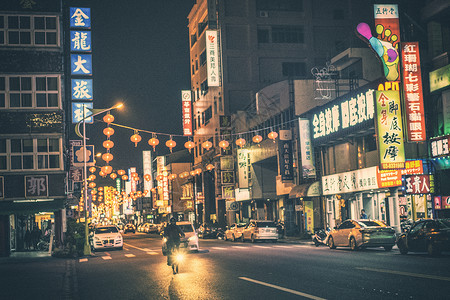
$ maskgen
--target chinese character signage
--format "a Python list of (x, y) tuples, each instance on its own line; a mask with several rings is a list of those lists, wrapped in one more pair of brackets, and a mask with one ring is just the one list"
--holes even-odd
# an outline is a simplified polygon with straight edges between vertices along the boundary
[(434, 184), (433, 175), (421, 174), (423, 175), (405, 175), (404, 177), (404, 181), (403, 188), (406, 194), (425, 194), (434, 193)]
[(278, 157), (281, 179), (283, 181), (293, 181), (293, 152), (292, 139), (292, 135), (290, 130), (279, 130), (280, 138), (278, 142), (278, 151), (279, 157)]
[(314, 161), (314, 156), (313, 149), (311, 144), (310, 129), (310, 124), (308, 119), (299, 119), (299, 132), (301, 153), (302, 175), (303, 178), (316, 178), (316, 173)]
[(358, 130), (373, 125), (374, 111), (374, 100), (373, 98), (374, 90), (365, 88), (354, 93), (338, 98), (317, 110), (313, 113), (311, 121), (312, 130), (311, 134), (315, 145), (325, 142), (333, 138), (344, 136), (353, 131)]
[(221, 183), (224, 184), (234, 184), (234, 171), (221, 171)]
[(90, 54), (72, 54), (71, 57), (71, 74), (74, 75), (92, 75), (92, 55)]
[(405, 103), (405, 112), (407, 128), (408, 141), (413, 142), (426, 141), (426, 136), (422, 84), (419, 49), (418, 42), (402, 43), (402, 59), (403, 63), (402, 67), (403, 71), (403, 80)]
[(91, 15), (90, 8), (70, 7), (70, 27), (73, 28), (77, 28), (90, 29), (91, 25)]
[[(143, 163), (144, 183), (144, 190), (150, 191), (153, 187), (153, 182), (152, 178), (153, 174), (152, 165), (152, 158), (151, 151), (143, 151)], [(147, 180), (148, 176), (150, 176), (149, 180)]]
[(191, 136), (192, 134), (192, 116), (191, 95), (191, 91), (189, 90), (182, 90), (182, 113), (183, 131), (183, 135), (187, 136)]
[(381, 164), (380, 169), (403, 169), (405, 166), (405, 158), (404, 143), (402, 123), (400, 99), (399, 98), (399, 91), (377, 91), (376, 94), (377, 120), (377, 136), (380, 159)]
[(430, 88), (430, 92), (433, 92), (441, 89), (445, 87), (450, 86), (450, 65), (448, 65), (433, 71), (429, 73)]
[(222, 199), (235, 199), (235, 189), (234, 185), (231, 185), (227, 186), (222, 186)]
[(207, 78), (208, 86), (213, 86), (215, 87), (220, 86), (220, 75), (219, 60), (220, 54), (219, 56), (218, 37), (218, 30), (206, 30), (206, 49), (207, 71)]
[(48, 197), (48, 176), (46, 175), (32, 175), (28, 176), (25, 176), (25, 196), (26, 198), (35, 197)]
[(441, 200), (442, 209), (450, 209), (450, 196), (443, 196)]
[(414, 160), (412, 161), (406, 161), (404, 169), (392, 170), (379, 170), (377, 167), (377, 173), (378, 187), (380, 188), (393, 187), (402, 186), (402, 176), (409, 174), (422, 174), (424, 171), (423, 164), (422, 160)]
[(86, 164), (89, 166), (93, 166), (95, 165), (94, 154), (94, 145), (86, 145), (86, 151), (82, 145), (78, 146), (79, 145), (74, 145), (72, 146), (73, 158), (73, 166), (78, 167), (84, 167), (85, 157), (86, 154)]
[(246, 149), (237, 149), (237, 157), (239, 185), (239, 188), (243, 189), (244, 188), (248, 188), (249, 182), (248, 174), (249, 168), (249, 151)]
[(435, 196), (434, 199), (434, 209), (440, 209), (442, 208), (441, 203), (441, 196)]
[(448, 136), (444, 136), (430, 139), (431, 155), (432, 158), (444, 156), (448, 156), (450, 154), (449, 147), (449, 140), (450, 136), (446, 135)]
[(354, 192), (374, 189), (378, 189), (377, 174), (377, 166), (373, 167), (342, 173), (325, 176), (322, 177), (322, 185), (323, 195), (329, 195)]
[(89, 31), (70, 31), (70, 48), (71, 52), (91, 52), (92, 47), (91, 46), (91, 32)]
[(71, 167), (69, 170), (69, 179), (73, 181), (74, 182), (82, 182), (83, 180), (83, 168), (79, 167)]
[(90, 109), (93, 109), (93, 102), (79, 103), (72, 102), (72, 123), (78, 123), (84, 119), (82, 118), (89, 117), (85, 119), (86, 124), (87, 123), (93, 123), (93, 118), (88, 116), (92, 115), (92, 113)]
[(72, 100), (92, 100), (93, 98), (93, 80), (91, 79), (72, 79), (71, 81), (72, 93)]

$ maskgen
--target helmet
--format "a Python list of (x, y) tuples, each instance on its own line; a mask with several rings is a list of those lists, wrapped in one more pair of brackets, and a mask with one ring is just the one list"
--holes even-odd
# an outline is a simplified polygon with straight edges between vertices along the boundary
[(175, 217), (171, 217), (170, 219), (170, 223), (175, 223), (176, 221)]

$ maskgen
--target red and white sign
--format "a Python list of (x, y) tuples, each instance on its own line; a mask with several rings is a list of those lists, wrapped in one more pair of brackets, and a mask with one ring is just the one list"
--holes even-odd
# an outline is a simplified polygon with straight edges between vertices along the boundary
[(441, 205), (442, 203), (442, 209), (450, 209), (450, 196), (442, 196)]
[(192, 114), (191, 95), (191, 91), (189, 90), (182, 90), (182, 112), (183, 130), (183, 134), (186, 136), (192, 136)]
[(420, 64), (419, 47), (418, 42), (404, 42), (402, 45), (402, 58), (403, 66), (402, 64), (403, 81), (407, 127), (408, 141), (413, 142), (426, 141), (426, 135), (422, 86), (421, 69)]
[(431, 175), (424, 174), (420, 175), (406, 175), (404, 178), (404, 184), (403, 186), (405, 190), (406, 194), (425, 194), (434, 193), (434, 185), (433, 176)]
[(402, 175), (421, 174), (423, 173), (423, 164), (422, 160), (416, 160), (412, 161), (405, 161), (405, 169), (393, 170), (381, 170), (377, 169), (377, 177), (379, 188), (402, 186)]
[(441, 209), (441, 196), (435, 196), (434, 199), (434, 208), (437, 209)]
[(450, 154), (449, 143), (450, 136), (446, 135), (448, 136), (445, 136), (433, 139), (430, 139), (431, 155), (434, 159), (434, 157), (446, 156)]

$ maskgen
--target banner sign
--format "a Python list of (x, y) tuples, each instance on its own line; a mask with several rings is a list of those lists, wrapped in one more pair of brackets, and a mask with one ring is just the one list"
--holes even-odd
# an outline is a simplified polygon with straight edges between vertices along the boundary
[(343, 136), (351, 132), (358, 130), (367, 126), (373, 126), (373, 120), (375, 111), (374, 104), (374, 89), (369, 89), (365, 87), (354, 92), (341, 97), (321, 107), (313, 112), (311, 122), (311, 132), (313, 141), (315, 145), (319, 145), (320, 143), (329, 141), (331, 139)]
[(435, 196), (434, 199), (434, 209), (440, 209), (442, 208), (441, 203), (441, 196)]
[(395, 187), (402, 186), (402, 176), (409, 174), (423, 174), (424, 172), (423, 164), (422, 160), (416, 160), (412, 161), (406, 161), (404, 169), (394, 170), (377, 170), (377, 174), (378, 186), (380, 188)]
[(219, 60), (218, 35), (218, 30), (206, 30), (206, 48), (207, 70), (207, 76), (208, 86), (212, 86), (216, 87), (220, 86), (220, 75)]
[(403, 81), (405, 104), (405, 112), (407, 128), (408, 141), (413, 142), (420, 142), (426, 140), (426, 134), (424, 109), (421, 72), (419, 50), (418, 42), (406, 42), (402, 43)]
[(450, 196), (442, 196), (441, 205), (442, 205), (442, 209), (450, 209)]
[(280, 173), (282, 182), (287, 181), (292, 181), (293, 179), (293, 151), (292, 140), (280, 140), (278, 141), (279, 149), (279, 161)]
[(316, 178), (316, 173), (314, 159), (314, 154), (313, 149), (311, 145), (310, 128), (310, 123), (308, 119), (303, 119), (299, 118), (299, 133), (301, 153), (302, 175), (303, 178)]
[(377, 136), (380, 159), (381, 164), (380, 169), (404, 169), (405, 165), (405, 157), (403, 131), (402, 123), (400, 99), (398, 91), (376, 91), (377, 123)]
[(430, 92), (433, 92), (439, 90), (448, 86), (450, 86), (450, 64), (448, 65), (433, 71), (429, 73), (430, 88)]
[(369, 168), (361, 169), (349, 172), (342, 173), (325, 176), (322, 177), (322, 185), (323, 195), (329, 195), (354, 192), (374, 189), (378, 189), (377, 176), (377, 167), (375, 166)]
[(450, 154), (449, 147), (449, 141), (450, 135), (440, 137), (436, 138), (430, 138), (431, 156), (432, 158), (444, 156), (448, 156)]
[(182, 113), (183, 131), (183, 135), (188, 136), (192, 136), (192, 112), (191, 95), (191, 91), (189, 90), (182, 90)]
[[(143, 165), (144, 181), (143, 179), (144, 186), (144, 190), (146, 190), (150, 192), (153, 187), (153, 180), (152, 175), (153, 177), (152, 164), (152, 156), (151, 151), (143, 151)], [(146, 174), (150, 176), (150, 180), (145, 179), (147, 178)]]
[[(246, 149), (237, 149), (237, 158), (238, 170), (239, 188), (243, 189), (248, 188), (249, 184), (248, 176), (249, 162), (249, 151)], [(222, 177), (222, 181), (224, 184), (223, 179), (223, 174)]]
[(423, 174), (421, 175), (405, 175), (404, 177), (404, 181), (403, 188), (406, 194), (425, 194), (434, 193), (434, 184), (433, 175)]

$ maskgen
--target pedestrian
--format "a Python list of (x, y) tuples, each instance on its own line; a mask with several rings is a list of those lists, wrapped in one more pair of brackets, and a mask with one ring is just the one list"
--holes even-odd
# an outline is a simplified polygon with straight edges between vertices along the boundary
[(31, 234), (30, 230), (28, 229), (27, 228), (24, 239), (25, 241), (25, 248), (26, 250), (30, 250), (32, 241)]
[(36, 226), (32, 231), (31, 234), (31, 238), (34, 250), (37, 250), (37, 245), (41, 237), (41, 233), (40, 229)]
[(368, 219), (368, 218), (367, 214), (366, 214), (364, 209), (362, 209), (361, 212), (360, 219)]

